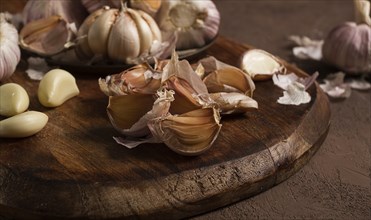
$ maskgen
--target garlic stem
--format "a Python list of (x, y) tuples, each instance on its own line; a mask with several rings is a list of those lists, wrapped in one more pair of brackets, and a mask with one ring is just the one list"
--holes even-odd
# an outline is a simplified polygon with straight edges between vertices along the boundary
[(370, 2), (367, 0), (353, 0), (355, 8), (355, 19), (357, 24), (361, 24), (364, 23), (370, 26), (371, 26), (370, 9)]

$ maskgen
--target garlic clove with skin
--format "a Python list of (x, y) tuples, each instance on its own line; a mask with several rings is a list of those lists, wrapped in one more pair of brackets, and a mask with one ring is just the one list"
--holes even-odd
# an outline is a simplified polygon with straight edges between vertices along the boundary
[(44, 56), (49, 56), (54, 55), (61, 52), (67, 48), (69, 43), (74, 36), (73, 27), (67, 24), (67, 23), (62, 17), (58, 16), (52, 16), (47, 18), (33, 21), (25, 25), (20, 32), (19, 36), (20, 38), (20, 46), (24, 49), (38, 54)]
[(221, 114), (227, 115), (228, 114), (244, 113), (258, 108), (258, 103), (253, 99), (245, 94), (233, 92), (219, 92), (217, 93), (211, 93), (210, 95), (212, 99), (216, 102), (221, 111)]
[(257, 49), (251, 49), (244, 53), (242, 57), (240, 66), (243, 71), (250, 75), (252, 79), (258, 81), (263, 80), (267, 80), (271, 79), (273, 75), (278, 73), (283, 74), (286, 72), (286, 68), (284, 66), (276, 57), (269, 53), (263, 50)]

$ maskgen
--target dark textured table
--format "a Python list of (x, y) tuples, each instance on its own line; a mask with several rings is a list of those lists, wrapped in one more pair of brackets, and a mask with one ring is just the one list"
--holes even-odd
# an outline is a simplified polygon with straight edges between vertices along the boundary
[[(350, 98), (343, 100), (331, 102), (331, 126), (327, 138), (318, 151), (306, 166), (286, 181), (258, 195), (223, 208), (193, 218), (195, 219), (314, 219), (367, 219), (371, 216), (370, 177), (370, 144), (371, 132), (370, 128), (371, 108), (371, 91), (361, 92), (353, 90)], [(299, 60), (293, 57), (291, 51), (292, 44), (287, 39), (289, 35), (304, 35), (316, 39), (323, 39), (331, 28), (345, 21), (352, 20), (353, 16), (352, 1), (348, 0), (306, 0), (295, 1), (291, 0), (279, 1), (267, 0), (255, 1), (240, 0), (236, 1), (231, 0), (227, 1), (215, 1), (221, 13), (222, 19), (220, 34), (242, 43), (246, 43), (266, 50), (296, 65), (308, 73), (312, 73), (318, 70), (321, 78), (337, 70), (319, 62)], [(17, 10), (20, 4), (15, 1), (13, 10)], [(0, 8), (2, 12), (1, 4), (9, 0), (0, 0)]]
[[(286, 181), (275, 187), (254, 197), (193, 219), (315, 219), (369, 219), (371, 215), (370, 187), (371, 111), (371, 91), (361, 92), (353, 90), (350, 98), (339, 101), (331, 101), (331, 119), (332, 123), (327, 138), (318, 151), (306, 166)], [(277, 1), (271, 0), (255, 1), (231, 0), (229, 1), (215, 1), (222, 15), (221, 34), (240, 42), (244, 42), (266, 50), (296, 65), (307, 72), (312, 73), (318, 70), (321, 78), (337, 70), (318, 62), (298, 60), (292, 56), (291, 49), (292, 44), (286, 39), (290, 35), (299, 35), (306, 36), (316, 39), (323, 39), (334, 26), (353, 19), (353, 10), (352, 1), (346, 0), (323, 0)]]

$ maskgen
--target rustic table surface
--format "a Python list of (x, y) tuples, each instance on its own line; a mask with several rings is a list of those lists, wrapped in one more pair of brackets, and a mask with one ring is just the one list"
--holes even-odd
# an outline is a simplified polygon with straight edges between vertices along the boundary
[[(289, 179), (274, 187), (253, 197), (219, 209), (192, 218), (194, 219), (322, 219), (368, 219), (371, 214), (370, 203), (370, 144), (371, 132), (370, 128), (371, 108), (371, 91), (361, 92), (353, 90), (350, 98), (343, 100), (330, 102), (331, 114), (331, 126), (327, 138), (317, 152), (307, 164)], [(323, 39), (329, 30), (336, 25), (353, 18), (352, 1), (342, 0), (334, 0), (268, 1), (229, 0), (231, 1), (215, 1), (221, 13), (222, 19), (220, 34), (241, 43), (246, 43), (266, 50), (301, 68), (308, 73), (320, 71), (320, 79), (337, 70), (319, 62), (298, 60), (292, 56), (291, 49), (292, 45), (287, 39), (289, 35), (303, 35), (318, 39)], [(22, 1), (13, 1), (10, 8), (5, 8), (13, 13), (22, 7)], [(6, 0), (0, 0), (0, 11), (4, 10), (3, 6)]]

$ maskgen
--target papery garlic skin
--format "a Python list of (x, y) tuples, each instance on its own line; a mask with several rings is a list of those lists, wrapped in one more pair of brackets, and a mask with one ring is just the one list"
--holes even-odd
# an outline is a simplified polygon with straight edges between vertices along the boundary
[(6, 116), (9, 117), (23, 112), (28, 109), (29, 103), (29, 97), (26, 91), (23, 87), (18, 84), (14, 83), (7, 83), (5, 84), (0, 86), (0, 115)]
[(9, 78), (15, 71), (16, 67), (20, 60), (20, 49), (18, 45), (18, 32), (14, 26), (8, 23), (5, 19), (5, 15), (2, 13), (0, 13), (0, 81)]
[(164, 0), (162, 4), (161, 8), (157, 15), (156, 21), (157, 21), (161, 30), (165, 33), (175, 31), (177, 35), (176, 49), (179, 50), (202, 47), (216, 37), (219, 30), (220, 19), (220, 15), (214, 3), (210, 0), (204, 0), (200, 1), (196, 0)]
[(228, 92), (220, 92), (218, 93), (211, 93), (210, 95), (212, 99), (216, 102), (221, 111), (221, 114), (227, 115), (228, 114), (244, 113), (253, 109), (257, 109), (258, 108), (258, 104), (255, 100), (250, 97), (246, 95), (241, 93), (232, 92), (226, 93)]
[(31, 136), (37, 133), (44, 128), (48, 121), (48, 116), (43, 113), (35, 111), (28, 111), (22, 113), (0, 121), (0, 137), (5, 138), (21, 138)]
[(66, 101), (75, 96), (79, 94), (80, 92), (77, 86), (75, 78), (68, 72), (64, 70), (60, 69), (54, 69), (45, 74), (45, 75), (40, 82), (37, 95), (40, 102), (43, 106), (48, 107), (56, 107), (62, 105)]
[(371, 27), (366, 24), (362, 24), (358, 25), (353, 22), (348, 22), (334, 28), (328, 35), (325, 39), (324, 44), (322, 49), (324, 61), (335, 66), (340, 69), (346, 71), (347, 73), (354, 74), (371, 73)]
[(60, 16), (69, 23), (75, 23), (78, 28), (88, 14), (86, 10), (83, 6), (80, 1), (76, 0), (28, 0), (23, 10), (23, 19), (24, 25), (32, 21), (46, 18), (55, 15)]

